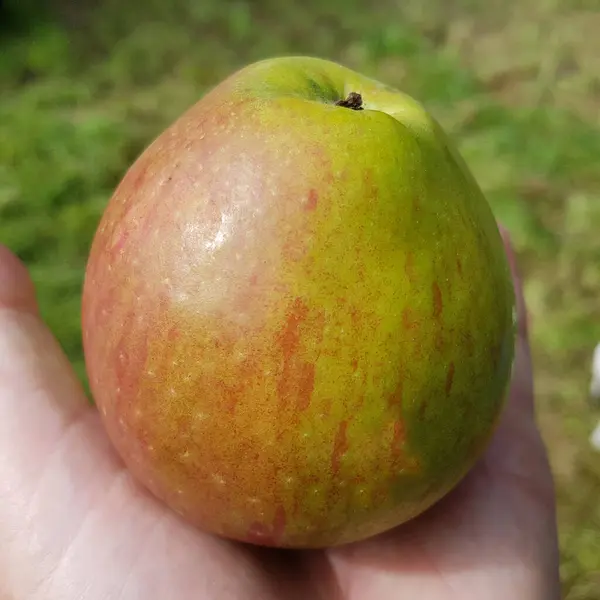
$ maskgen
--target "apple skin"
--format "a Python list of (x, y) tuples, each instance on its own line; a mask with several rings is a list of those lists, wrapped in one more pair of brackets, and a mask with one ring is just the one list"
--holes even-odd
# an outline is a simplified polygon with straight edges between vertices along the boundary
[[(267, 546), (313, 548), (343, 544), (373, 536), (417, 516), (453, 488), (480, 457), (497, 423), (509, 380), (514, 348), (513, 289), (499, 231), (482, 192), (437, 122), (411, 97), (332, 62), (309, 57), (283, 57), (252, 64), (223, 81), (161, 134), (129, 169), (106, 209), (91, 248), (83, 292), (83, 340), (90, 386), (110, 439), (134, 477), (193, 525), (221, 536)], [(351, 92), (361, 93), (364, 111), (335, 105)]]

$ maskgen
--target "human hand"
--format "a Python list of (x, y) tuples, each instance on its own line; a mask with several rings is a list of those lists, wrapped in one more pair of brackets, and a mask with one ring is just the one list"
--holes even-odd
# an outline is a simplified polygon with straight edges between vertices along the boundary
[(510, 396), (499, 427), (483, 459), (451, 494), (414, 521), (370, 540), (324, 551), (283, 551), (255, 548), (214, 537), (193, 529), (134, 482), (108, 442), (95, 409), (90, 407), (65, 356), (37, 313), (33, 288), (23, 265), (5, 248), (0, 247), (0, 599), (15, 600), (166, 600), (302, 599), (343, 600), (418, 598), (422, 600), (554, 600), (559, 598), (557, 538), (553, 484), (546, 453), (534, 420), (533, 387), (524, 305), (518, 282), (519, 334)]

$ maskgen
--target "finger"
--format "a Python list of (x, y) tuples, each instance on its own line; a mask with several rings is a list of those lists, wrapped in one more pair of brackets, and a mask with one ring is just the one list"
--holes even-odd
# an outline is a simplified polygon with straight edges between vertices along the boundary
[(7, 248), (0, 246), (0, 432), (0, 444), (12, 443), (16, 432), (25, 431), (25, 440), (34, 439), (35, 452), (42, 453), (54, 444), (55, 440), (70, 423), (89, 409), (81, 387), (62, 350), (39, 316), (33, 285), (25, 267)]
[[(36, 584), (36, 576), (30, 569), (43, 557), (47, 565), (57, 560), (68, 544), (98, 489), (91, 485), (83, 491), (84, 501), (72, 502), (76, 494), (82, 495), (74, 483), (79, 479), (88, 480), (90, 472), (107, 473), (114, 468), (114, 460), (102, 440), (94, 410), (90, 408), (79, 383), (59, 345), (39, 316), (32, 282), (23, 264), (7, 248), (0, 247), (0, 597), (5, 585), (19, 597), (29, 597), (29, 592)], [(35, 572), (42, 578), (47, 575), (43, 569)], [(102, 476), (96, 479), (102, 485)], [(35, 539), (35, 549), (30, 543)]]
[(528, 324), (528, 317), (521, 279), (518, 268), (516, 255), (507, 230), (500, 225), (500, 231), (504, 244), (506, 254), (511, 271), (515, 295), (516, 321), (515, 356), (514, 360), (510, 393), (506, 410), (510, 411), (514, 410), (521, 413), (525, 412), (529, 417), (534, 415), (534, 391), (532, 361), (529, 341)]
[(511, 272), (515, 289), (515, 296), (517, 316), (517, 331), (520, 336), (524, 338), (528, 338), (528, 316), (522, 288), (522, 282), (518, 267), (516, 254), (508, 230), (499, 224), (500, 233), (504, 244), (505, 251)]

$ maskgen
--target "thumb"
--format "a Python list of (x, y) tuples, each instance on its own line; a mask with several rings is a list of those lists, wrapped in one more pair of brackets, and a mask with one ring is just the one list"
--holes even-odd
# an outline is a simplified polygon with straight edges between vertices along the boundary
[(23, 264), (9, 251), (0, 245), (0, 598), (7, 589), (10, 597), (34, 597), (34, 592), (50, 575), (52, 569), (61, 559), (101, 489), (119, 468), (100, 426), (96, 411), (88, 403), (82, 388), (61, 348), (39, 316), (32, 282)]
[[(31, 471), (38, 470), (69, 426), (92, 411), (87, 403), (82, 389), (67, 359), (59, 345), (39, 316), (32, 282), (24, 265), (7, 249), (0, 245), (0, 464), (20, 458), (26, 461)], [(5, 479), (0, 474), (0, 487)]]

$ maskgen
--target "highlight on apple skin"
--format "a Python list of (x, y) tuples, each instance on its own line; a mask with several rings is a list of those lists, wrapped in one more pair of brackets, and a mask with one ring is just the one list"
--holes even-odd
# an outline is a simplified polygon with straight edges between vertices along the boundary
[(485, 449), (502, 410), (514, 355), (513, 289), (499, 231), (482, 192), (442, 128), (418, 102), (403, 93), (332, 62), (310, 57), (281, 57), (250, 64), (220, 83), (161, 134), (128, 170), (105, 210), (91, 249), (83, 293), (83, 337), (90, 386), (109, 437), (133, 476), (191, 524), (217, 535), (261, 545), (303, 548), (326, 547), (364, 539), (410, 520), (439, 500), (461, 480)]

